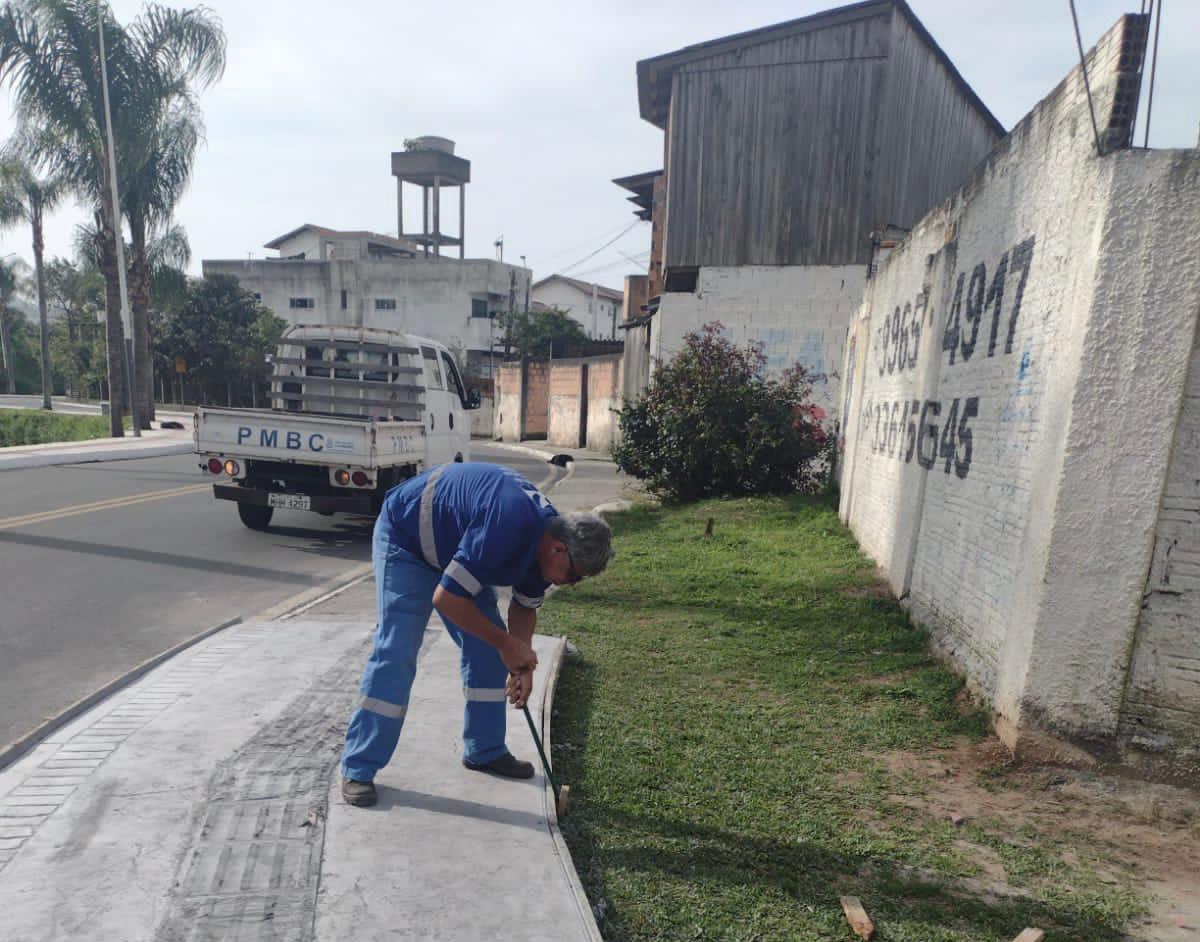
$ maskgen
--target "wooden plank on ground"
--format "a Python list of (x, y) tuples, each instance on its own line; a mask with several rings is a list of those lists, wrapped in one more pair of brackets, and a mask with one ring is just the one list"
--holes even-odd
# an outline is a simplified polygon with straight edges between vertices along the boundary
[(874, 933), (875, 927), (858, 898), (853, 896), (844, 896), (839, 899), (849, 924), (855, 933), (863, 940), (870, 940)]
[(1042, 942), (1045, 938), (1045, 931), (1035, 928), (1025, 928), (1013, 942)]

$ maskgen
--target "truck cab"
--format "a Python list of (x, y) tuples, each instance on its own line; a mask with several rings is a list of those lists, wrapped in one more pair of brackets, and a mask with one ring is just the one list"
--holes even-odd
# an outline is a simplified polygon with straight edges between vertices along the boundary
[(199, 408), (196, 414), (195, 451), (203, 457), (202, 472), (222, 478), (214, 487), (215, 498), (237, 502), (241, 521), (253, 529), (265, 529), (277, 508), (311, 510), (320, 513), (377, 513), (387, 490), (430, 465), (470, 459), (470, 410), (479, 407), (478, 393), (467, 390), (457, 365), (446, 346), (432, 339), (380, 329), (298, 325), (286, 330), (272, 359), (271, 410)]

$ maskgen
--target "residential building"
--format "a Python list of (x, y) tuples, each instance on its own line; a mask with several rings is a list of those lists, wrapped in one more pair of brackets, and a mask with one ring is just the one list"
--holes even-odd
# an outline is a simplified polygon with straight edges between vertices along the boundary
[(649, 279), (654, 283), (644, 318), (633, 318), (630, 327), (649, 332), (650, 360), (667, 358), (679, 349), (685, 334), (709, 321), (720, 321), (734, 341), (761, 341), (772, 369), (799, 362), (820, 380), (815, 397), (828, 412), (836, 412), (833, 377), (840, 367), (850, 315), (860, 304), (874, 250), (888, 232), (906, 229), (964, 181), (1005, 132), (903, 0), (872, 0), (685, 48), (637, 63), (640, 116), (664, 131), (664, 169), (615, 181), (632, 193), (637, 215), (653, 222)]
[(613, 339), (616, 335), (616, 327), (624, 300), (623, 292), (600, 285), (561, 275), (555, 274), (534, 283), (530, 292), (532, 308), (556, 308), (565, 312), (582, 325), (591, 339)]
[(432, 337), (457, 351), (469, 375), (491, 378), (493, 341), (500, 339), (495, 314), (522, 306), (532, 280), (529, 269), (488, 259), (454, 258), (440, 253), (443, 246), (457, 247), (460, 256), (465, 256), (464, 238), (441, 233), (438, 207), (443, 189), (459, 188), (459, 224), (463, 225), (462, 190), (469, 177), (469, 161), (452, 155), (453, 143), (440, 138), (417, 138), (405, 152), (391, 155), (398, 188), (397, 224), (403, 232), (403, 204), (400, 198), (405, 182), (425, 189), (421, 230), (398, 237), (362, 231), (340, 231), (308, 223), (265, 244), (279, 256), (260, 259), (203, 260), (203, 274), (231, 274), (277, 315), (289, 322), (387, 328)]

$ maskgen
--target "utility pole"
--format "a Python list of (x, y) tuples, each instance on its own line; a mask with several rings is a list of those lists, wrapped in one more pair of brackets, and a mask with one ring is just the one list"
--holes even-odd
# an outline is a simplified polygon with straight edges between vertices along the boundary
[(127, 285), (122, 220), (118, 194), (117, 169), (108, 82), (104, 38), (104, 14), (102, 0), (97, 0), (98, 29), (103, 101), (107, 137), (113, 225), (115, 230), (116, 251), (121, 304), (121, 313), (124, 336), (124, 349), (126, 384), (134, 437), (141, 437), (140, 420), (137, 403), (136, 370), (133, 352), (133, 339)]

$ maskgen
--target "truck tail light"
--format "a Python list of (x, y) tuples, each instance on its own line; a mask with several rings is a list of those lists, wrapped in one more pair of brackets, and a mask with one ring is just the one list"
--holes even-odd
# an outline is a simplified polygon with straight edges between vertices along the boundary
[(351, 473), (345, 469), (338, 469), (335, 473), (334, 478), (336, 483), (341, 486), (349, 486), (351, 479)]
[(358, 487), (366, 487), (369, 483), (369, 477), (364, 471), (355, 471), (352, 476), (353, 484)]
[(225, 461), (224, 468), (225, 473), (231, 477), (236, 477), (240, 472), (240, 466), (238, 462), (232, 459)]
[(207, 465), (208, 471), (213, 474), (218, 474), (222, 473), (223, 467), (222, 463), (219, 458), (213, 457), (208, 460)]

